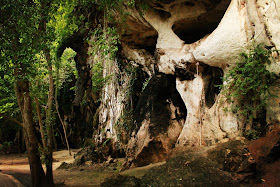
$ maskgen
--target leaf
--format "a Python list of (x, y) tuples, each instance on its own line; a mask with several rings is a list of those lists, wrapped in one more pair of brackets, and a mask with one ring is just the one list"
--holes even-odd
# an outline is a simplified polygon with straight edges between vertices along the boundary
[(224, 77), (223, 81), (228, 83), (223, 85), (219, 85), (223, 88), (222, 93), (225, 94), (226, 100), (227, 102), (232, 104), (231, 111), (234, 112), (238, 112), (249, 120), (253, 117), (253, 112), (258, 113), (266, 105), (267, 99), (274, 96), (269, 92), (270, 87), (275, 80), (275, 75), (266, 69), (266, 64), (270, 63), (270, 57), (271, 51), (267, 50), (260, 45), (257, 45), (247, 53), (241, 53), (239, 59), (236, 63), (228, 72)]

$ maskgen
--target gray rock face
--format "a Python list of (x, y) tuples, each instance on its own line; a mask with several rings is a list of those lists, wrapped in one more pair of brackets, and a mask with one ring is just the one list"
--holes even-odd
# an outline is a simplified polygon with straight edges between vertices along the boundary
[[(227, 84), (220, 81), (224, 75), (235, 62), (240, 52), (246, 51), (252, 44), (264, 43), (264, 45), (280, 50), (280, 18), (278, 12), (280, 12), (280, 4), (275, 1), (260, 0), (256, 1), (250, 0), (223, 0), (219, 1), (203, 0), (195, 1), (175, 0), (173, 1), (162, 1), (151, 4), (151, 8), (142, 15), (134, 10), (129, 10), (131, 14), (127, 22), (131, 29), (127, 30), (122, 38), (123, 54), (133, 64), (141, 67), (150, 77), (162, 74), (171, 75), (170, 90), (175, 89), (180, 96), (186, 112), (185, 119), (177, 118), (178, 108), (169, 97), (173, 94), (166, 90), (155, 93), (151, 92), (149, 96), (142, 95), (139, 99), (143, 104), (146, 100), (147, 106), (152, 108), (158, 106), (154, 104), (148, 105), (151, 101), (158, 102), (154, 97), (162, 96), (166, 101), (165, 105), (153, 113), (140, 107), (136, 110), (134, 115), (141, 119), (136, 120), (137, 127), (131, 133), (131, 138), (126, 145), (126, 153), (139, 163), (146, 163), (159, 161), (165, 159), (172, 147), (186, 145), (190, 146), (211, 145), (228, 138), (240, 136), (243, 126), (236, 115), (224, 112), (224, 108), (229, 104), (222, 102), (224, 96), (212, 85), (219, 84)], [(113, 125), (117, 120), (124, 109), (121, 101), (123, 97), (120, 90), (109, 84), (104, 89), (106, 93), (102, 98), (106, 100), (100, 113), (100, 120), (110, 131), (105, 134), (105, 138), (112, 138), (117, 142), (117, 137)], [(268, 112), (268, 122), (279, 119), (279, 112), (275, 112), (276, 105), (272, 104), (267, 110), (273, 111), (273, 115)], [(279, 74), (279, 53), (273, 53), (276, 61), (270, 69)], [(147, 152), (151, 153), (157, 149), (161, 151), (153, 158), (149, 159), (145, 156)], [(146, 88), (159, 88), (151, 80)], [(159, 111), (168, 108), (166, 119), (160, 118), (165, 114)], [(148, 112), (143, 115), (143, 111)]]

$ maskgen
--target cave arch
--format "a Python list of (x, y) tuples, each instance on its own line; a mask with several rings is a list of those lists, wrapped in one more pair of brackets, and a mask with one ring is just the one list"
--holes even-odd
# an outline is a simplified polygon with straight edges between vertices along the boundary
[(201, 39), (211, 33), (216, 29), (224, 15), (230, 3), (230, 0), (223, 0), (210, 5), (213, 5), (211, 6), (207, 6), (209, 5), (205, 4), (206, 12), (202, 14), (197, 17), (192, 17), (176, 21), (173, 25), (172, 28), (173, 32), (182, 40), (185, 41), (185, 44), (190, 44), (195, 42)]

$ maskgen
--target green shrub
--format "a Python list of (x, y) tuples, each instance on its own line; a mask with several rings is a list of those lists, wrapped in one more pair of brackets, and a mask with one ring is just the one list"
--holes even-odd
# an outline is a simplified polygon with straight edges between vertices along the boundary
[(253, 119), (256, 119), (258, 114), (262, 114), (265, 109), (267, 101), (269, 97), (273, 96), (269, 91), (270, 87), (276, 78), (274, 73), (267, 70), (266, 66), (271, 64), (271, 50), (264, 48), (263, 45), (257, 45), (247, 53), (241, 53), (239, 59), (235, 65), (230, 69), (224, 78), (225, 84), (222, 92), (225, 96), (227, 102), (231, 104), (231, 108), (227, 108), (225, 109), (242, 116), (245, 121), (247, 130), (251, 129), (253, 123)]

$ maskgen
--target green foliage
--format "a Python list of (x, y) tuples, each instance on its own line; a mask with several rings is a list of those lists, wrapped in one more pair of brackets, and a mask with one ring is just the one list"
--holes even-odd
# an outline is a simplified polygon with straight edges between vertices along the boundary
[[(3, 67), (0, 66), (0, 108), (0, 114), (5, 114), (6, 115), (10, 116), (14, 116), (19, 114), (19, 112), (17, 104), (17, 100), (15, 96), (14, 89), (14, 76), (11, 76), (13, 75), (6, 73), (10, 71), (6, 71)], [(1, 115), (0, 115), (0, 119), (1, 119)]]
[(115, 57), (118, 50), (118, 46), (116, 46), (120, 43), (119, 38), (119, 36), (116, 29), (113, 27), (109, 27), (102, 29), (99, 27), (92, 32), (90, 32), (90, 37), (93, 38), (89, 40), (89, 44), (91, 45), (92, 49), (89, 55), (95, 56), (99, 56), (102, 59), (106, 58), (108, 59), (112, 59)]
[[(78, 36), (79, 37), (86, 36), (89, 30), (91, 29), (95, 22), (93, 19), (95, 19), (97, 14), (96, 7), (94, 1), (88, 0), (63, 0), (59, 1), (59, 5), (57, 11), (53, 15), (53, 19), (51, 19), (49, 24), (54, 28), (55, 32), (55, 42), (53, 42), (53, 47), (55, 50), (55, 55), (58, 59), (61, 56), (65, 48), (65, 47), (69, 47), (69, 42), (73, 42), (72, 39)], [(74, 42), (70, 46), (75, 50), (82, 44)]]
[[(55, 13), (60, 2), (58, 1), (40, 1), (18, 0), (12, 1), (4, 0), (0, 2), (0, 8), (1, 12), (0, 17), (0, 63), (1, 85), (0, 92), (3, 93), (3, 100), (1, 94), (0, 108), (1, 112), (8, 116), (8, 118), (16, 119), (20, 117), (19, 112), (16, 114), (15, 118), (13, 113), (8, 111), (18, 111), (13, 108), (18, 107), (14, 91), (14, 83), (20, 83), (24, 81), (28, 84), (26, 91), (28, 95), (30, 90), (31, 101), (33, 97), (37, 97), (40, 103), (43, 122), (45, 126), (51, 126), (55, 115), (48, 117), (52, 111), (47, 112), (45, 105), (48, 98), (49, 78), (49, 74), (53, 72), (48, 69), (49, 64), (54, 65), (57, 60), (55, 57), (56, 44), (63, 35), (58, 28), (65, 28), (53, 23), (59, 20), (58, 14), (62, 12)], [(49, 56), (49, 51), (50, 49), (51, 60), (47, 60)], [(0, 126), (3, 127), (2, 122), (7, 122), (1, 119)], [(62, 73), (61, 79), (65, 77)], [(38, 120), (34, 116), (35, 122)], [(34, 114), (35, 114), (35, 111), (30, 111)], [(31, 110), (31, 108), (27, 108), (27, 110)], [(71, 32), (75, 29), (70, 29)], [(36, 108), (33, 105), (33, 110)]]
[[(34, 61), (34, 57), (37, 52), (42, 48), (39, 41), (43, 38), (38, 34), (39, 20), (39, 9), (31, 3), (26, 0), (21, 0), (13, 1), (12, 3), (8, 0), (1, 0), (0, 5), (1, 9), (0, 20), (0, 42), (1, 60), (0, 64), (5, 67), (8, 72), (13, 73), (12, 71), (16, 68), (24, 68), (24, 71), (28, 73), (20, 76), (26, 76), (32, 70), (31, 65)], [(23, 66), (19, 67), (20, 63)]]
[[(11, 110), (15, 104), (16, 103), (6, 102), (6, 99), (4, 99), (0, 101), (4, 103), (5, 104), (1, 105), (0, 109), (0, 113), (2, 114), (6, 113), (6, 112)], [(1, 120), (1, 116), (0, 118)]]
[(56, 12), (55, 14), (54, 12), (53, 19), (49, 22), (50, 26), (55, 28), (55, 30), (56, 38), (58, 42), (62, 39), (71, 35), (78, 30), (78, 26), (80, 22), (79, 18), (75, 16), (70, 17), (77, 5), (78, 1), (68, 1), (64, 2), (62, 1), (59, 6), (59, 7)]
[[(35, 71), (33, 65), (36, 60), (36, 55), (42, 48), (40, 42), (44, 36), (38, 33), (40, 9), (28, 0), (17, 0), (13, 1), (5, 0), (1, 0), (0, 3), (0, 73), (0, 116), (5, 116), (4, 119), (0, 119), (0, 141), (14, 141), (15, 133), (20, 130), (19, 125), (12, 121), (15, 120), (20, 121), (20, 112), (17, 101), (14, 88), (15, 83), (17, 79), (28, 80), (32, 79)], [(19, 70), (23, 73), (18, 74)]]
[(45, 57), (42, 52), (36, 55), (36, 59), (33, 65), (32, 66), (37, 70), (33, 72), (32, 78), (29, 79), (30, 85), (31, 96), (34, 97), (36, 96), (42, 103), (45, 103), (47, 99), (48, 87), (48, 72), (47, 67), (48, 63)]
[(98, 27), (94, 31), (90, 33), (90, 37), (89, 41), (88, 41), (91, 47), (91, 52), (90, 50), (89, 55), (94, 56), (94, 60), (95, 62), (92, 66), (92, 86), (94, 94), (98, 95), (100, 92), (102, 88), (111, 77), (111, 75), (107, 75), (103, 74), (104, 67), (105, 65), (109, 65), (114, 59), (116, 55), (118, 50), (118, 46), (116, 46), (120, 43), (119, 38), (119, 36), (116, 29), (113, 27), (109, 27), (101, 29), (102, 28)]
[(260, 138), (260, 134), (258, 130), (252, 129), (245, 131), (244, 136), (245, 137), (250, 140), (256, 140), (256, 139)]
[(57, 61), (56, 68), (56, 73), (57, 73), (55, 78), (56, 78), (57, 89), (60, 89), (64, 83), (68, 82), (72, 82), (75, 77), (77, 80), (78, 74), (78, 73), (76, 69), (76, 64), (74, 59), (76, 55), (76, 52), (70, 48), (66, 48), (63, 53), (60, 59), (60, 61)]
[(142, 91), (144, 91), (150, 80), (151, 80), (152, 76), (148, 77), (150, 78), (145, 79), (144, 83), (143, 84)]
[(232, 113), (237, 113), (245, 118), (247, 123), (252, 123), (253, 118), (254, 118), (265, 108), (267, 99), (273, 95), (269, 92), (269, 88), (275, 80), (275, 73), (269, 72), (266, 68), (267, 65), (271, 64), (271, 51), (262, 47), (262, 45), (258, 45), (246, 53), (241, 53), (239, 59), (234, 67), (229, 70), (224, 79), (226, 83), (223, 87), (222, 93), (224, 93), (226, 97), (226, 101), (231, 104), (232, 104), (230, 109), (225, 109), (234, 112)]
[(94, 0), (94, 2), (98, 5), (100, 9), (114, 9), (118, 8), (124, 4), (126, 5), (133, 6), (135, 5), (135, 0)]
[(100, 92), (103, 87), (106, 83), (111, 77), (112, 76), (109, 76), (103, 77), (103, 68), (104, 70), (102, 63), (99, 62), (94, 65), (93, 64), (92, 71), (93, 75), (92, 76), (92, 85), (93, 93), (97, 95), (99, 95)]
[(108, 146), (106, 145), (112, 141), (112, 138), (107, 138), (103, 143), (102, 145), (103, 147)]
[[(135, 89), (134, 91), (136, 80), (137, 80), (137, 76), (139, 72), (139, 69), (129, 64), (124, 69), (123, 75), (122, 75), (117, 79), (122, 83), (122, 87), (124, 92), (124, 99), (123, 101), (125, 109), (123, 111), (122, 115), (120, 116), (115, 124), (115, 127), (118, 132), (117, 136), (120, 141), (127, 141), (122, 139), (128, 137), (128, 135), (132, 132), (133, 128), (133, 112), (134, 114), (133, 105), (133, 100)], [(125, 134), (127, 134), (123, 137), (121, 136)]]
[(73, 100), (75, 96), (75, 82), (77, 78), (78, 74), (76, 68), (74, 59), (77, 53), (70, 48), (66, 48), (63, 53), (60, 59), (61, 60), (57, 60), (55, 70), (56, 73), (54, 79), (55, 77), (55, 99), (58, 100), (59, 107), (63, 112), (67, 112), (66, 113), (71, 111), (72, 103)]
[(112, 22), (123, 22), (128, 14), (126, 7), (139, 9), (140, 12), (145, 11), (148, 9), (149, 5), (149, 0), (94, 0), (94, 1), (98, 6), (99, 10), (103, 10), (109, 21), (110, 20)]

